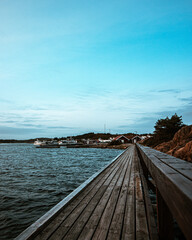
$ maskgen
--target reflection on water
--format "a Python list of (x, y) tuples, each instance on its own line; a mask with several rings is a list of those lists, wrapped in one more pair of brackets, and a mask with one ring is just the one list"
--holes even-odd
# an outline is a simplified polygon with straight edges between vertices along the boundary
[(27, 227), (41, 216), (57, 203), (61, 200), (88, 178), (107, 164), (123, 151), (122, 150), (106, 149), (86, 149), (82, 148), (72, 149), (63, 148), (49, 149), (39, 149), (30, 144), (0, 144), (0, 239), (12, 239), (15, 237)]

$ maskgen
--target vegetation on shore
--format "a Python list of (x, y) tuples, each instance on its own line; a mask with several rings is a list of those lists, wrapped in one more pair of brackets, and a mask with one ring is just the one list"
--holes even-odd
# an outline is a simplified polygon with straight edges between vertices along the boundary
[(155, 147), (160, 144), (164, 142), (168, 142), (168, 141), (172, 140), (172, 139), (177, 131), (181, 129), (184, 125), (185, 126), (182, 121), (182, 116), (179, 116), (175, 113), (171, 118), (167, 117), (164, 119), (159, 119), (156, 123), (154, 127), (155, 129), (154, 133), (152, 137), (147, 139), (142, 143), (145, 145), (151, 147)]
[(183, 124), (181, 115), (180, 117), (176, 114), (170, 118), (160, 119), (156, 122), (155, 129), (153, 137), (150, 138), (143, 141), (142, 144), (151, 147), (155, 148), (155, 149), (171, 155), (184, 160), (192, 162), (192, 125), (187, 126)]

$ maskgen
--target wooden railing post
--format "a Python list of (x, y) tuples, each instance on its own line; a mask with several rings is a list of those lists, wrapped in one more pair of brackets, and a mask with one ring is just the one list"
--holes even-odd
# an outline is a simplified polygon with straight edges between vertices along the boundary
[(161, 240), (165, 240), (165, 239), (169, 240), (173, 240), (174, 239), (173, 222), (173, 218), (171, 213), (160, 193), (158, 189), (156, 190), (157, 202), (157, 213), (158, 227), (159, 239)]

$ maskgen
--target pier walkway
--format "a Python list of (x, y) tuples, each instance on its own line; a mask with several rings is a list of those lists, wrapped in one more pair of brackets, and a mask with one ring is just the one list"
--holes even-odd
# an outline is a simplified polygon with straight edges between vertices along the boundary
[[(188, 240), (192, 238), (190, 226), (192, 222), (192, 202), (191, 177), (192, 169), (191, 164), (177, 159), (177, 168), (174, 168), (174, 159), (165, 154), (162, 162), (160, 153), (138, 145), (131, 145), (125, 151), (103, 170), (93, 176), (52, 209), (17, 237), (17, 240), (35, 239), (36, 240), (57, 240), (62, 239), (73, 240), (106, 239), (110, 240), (125, 239), (173, 239), (173, 236), (167, 228), (162, 223), (165, 219), (165, 224), (171, 226), (169, 217), (166, 221), (165, 214), (159, 212), (165, 213), (164, 200), (162, 200), (162, 196), (168, 204), (168, 216), (173, 214)], [(148, 185), (157, 188), (157, 192), (159, 204), (158, 209), (158, 221), (159, 233), (157, 233), (157, 228), (153, 208), (149, 196)], [(183, 190), (177, 188), (179, 183), (182, 185)], [(178, 180), (178, 175), (182, 175), (181, 179)], [(167, 185), (163, 187), (163, 180)], [(167, 180), (164, 174), (169, 175)], [(174, 206), (170, 206), (170, 200)], [(181, 210), (177, 209), (177, 203)], [(170, 188), (173, 192), (169, 193)], [(157, 166), (153, 166), (154, 162)], [(170, 194), (170, 198), (166, 196)], [(171, 200), (172, 197), (176, 199)]]

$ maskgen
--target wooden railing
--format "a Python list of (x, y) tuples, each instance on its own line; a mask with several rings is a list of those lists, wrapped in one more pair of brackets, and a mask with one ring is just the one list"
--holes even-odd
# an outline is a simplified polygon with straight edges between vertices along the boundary
[(158, 231), (160, 239), (174, 239), (173, 227), (174, 219), (177, 223), (187, 240), (188, 239), (192, 239), (192, 163), (187, 162), (183, 160), (168, 155), (147, 147), (145, 147), (139, 144), (136, 144), (140, 160), (144, 175), (147, 181), (149, 187), (156, 189), (157, 205), (157, 211)]

